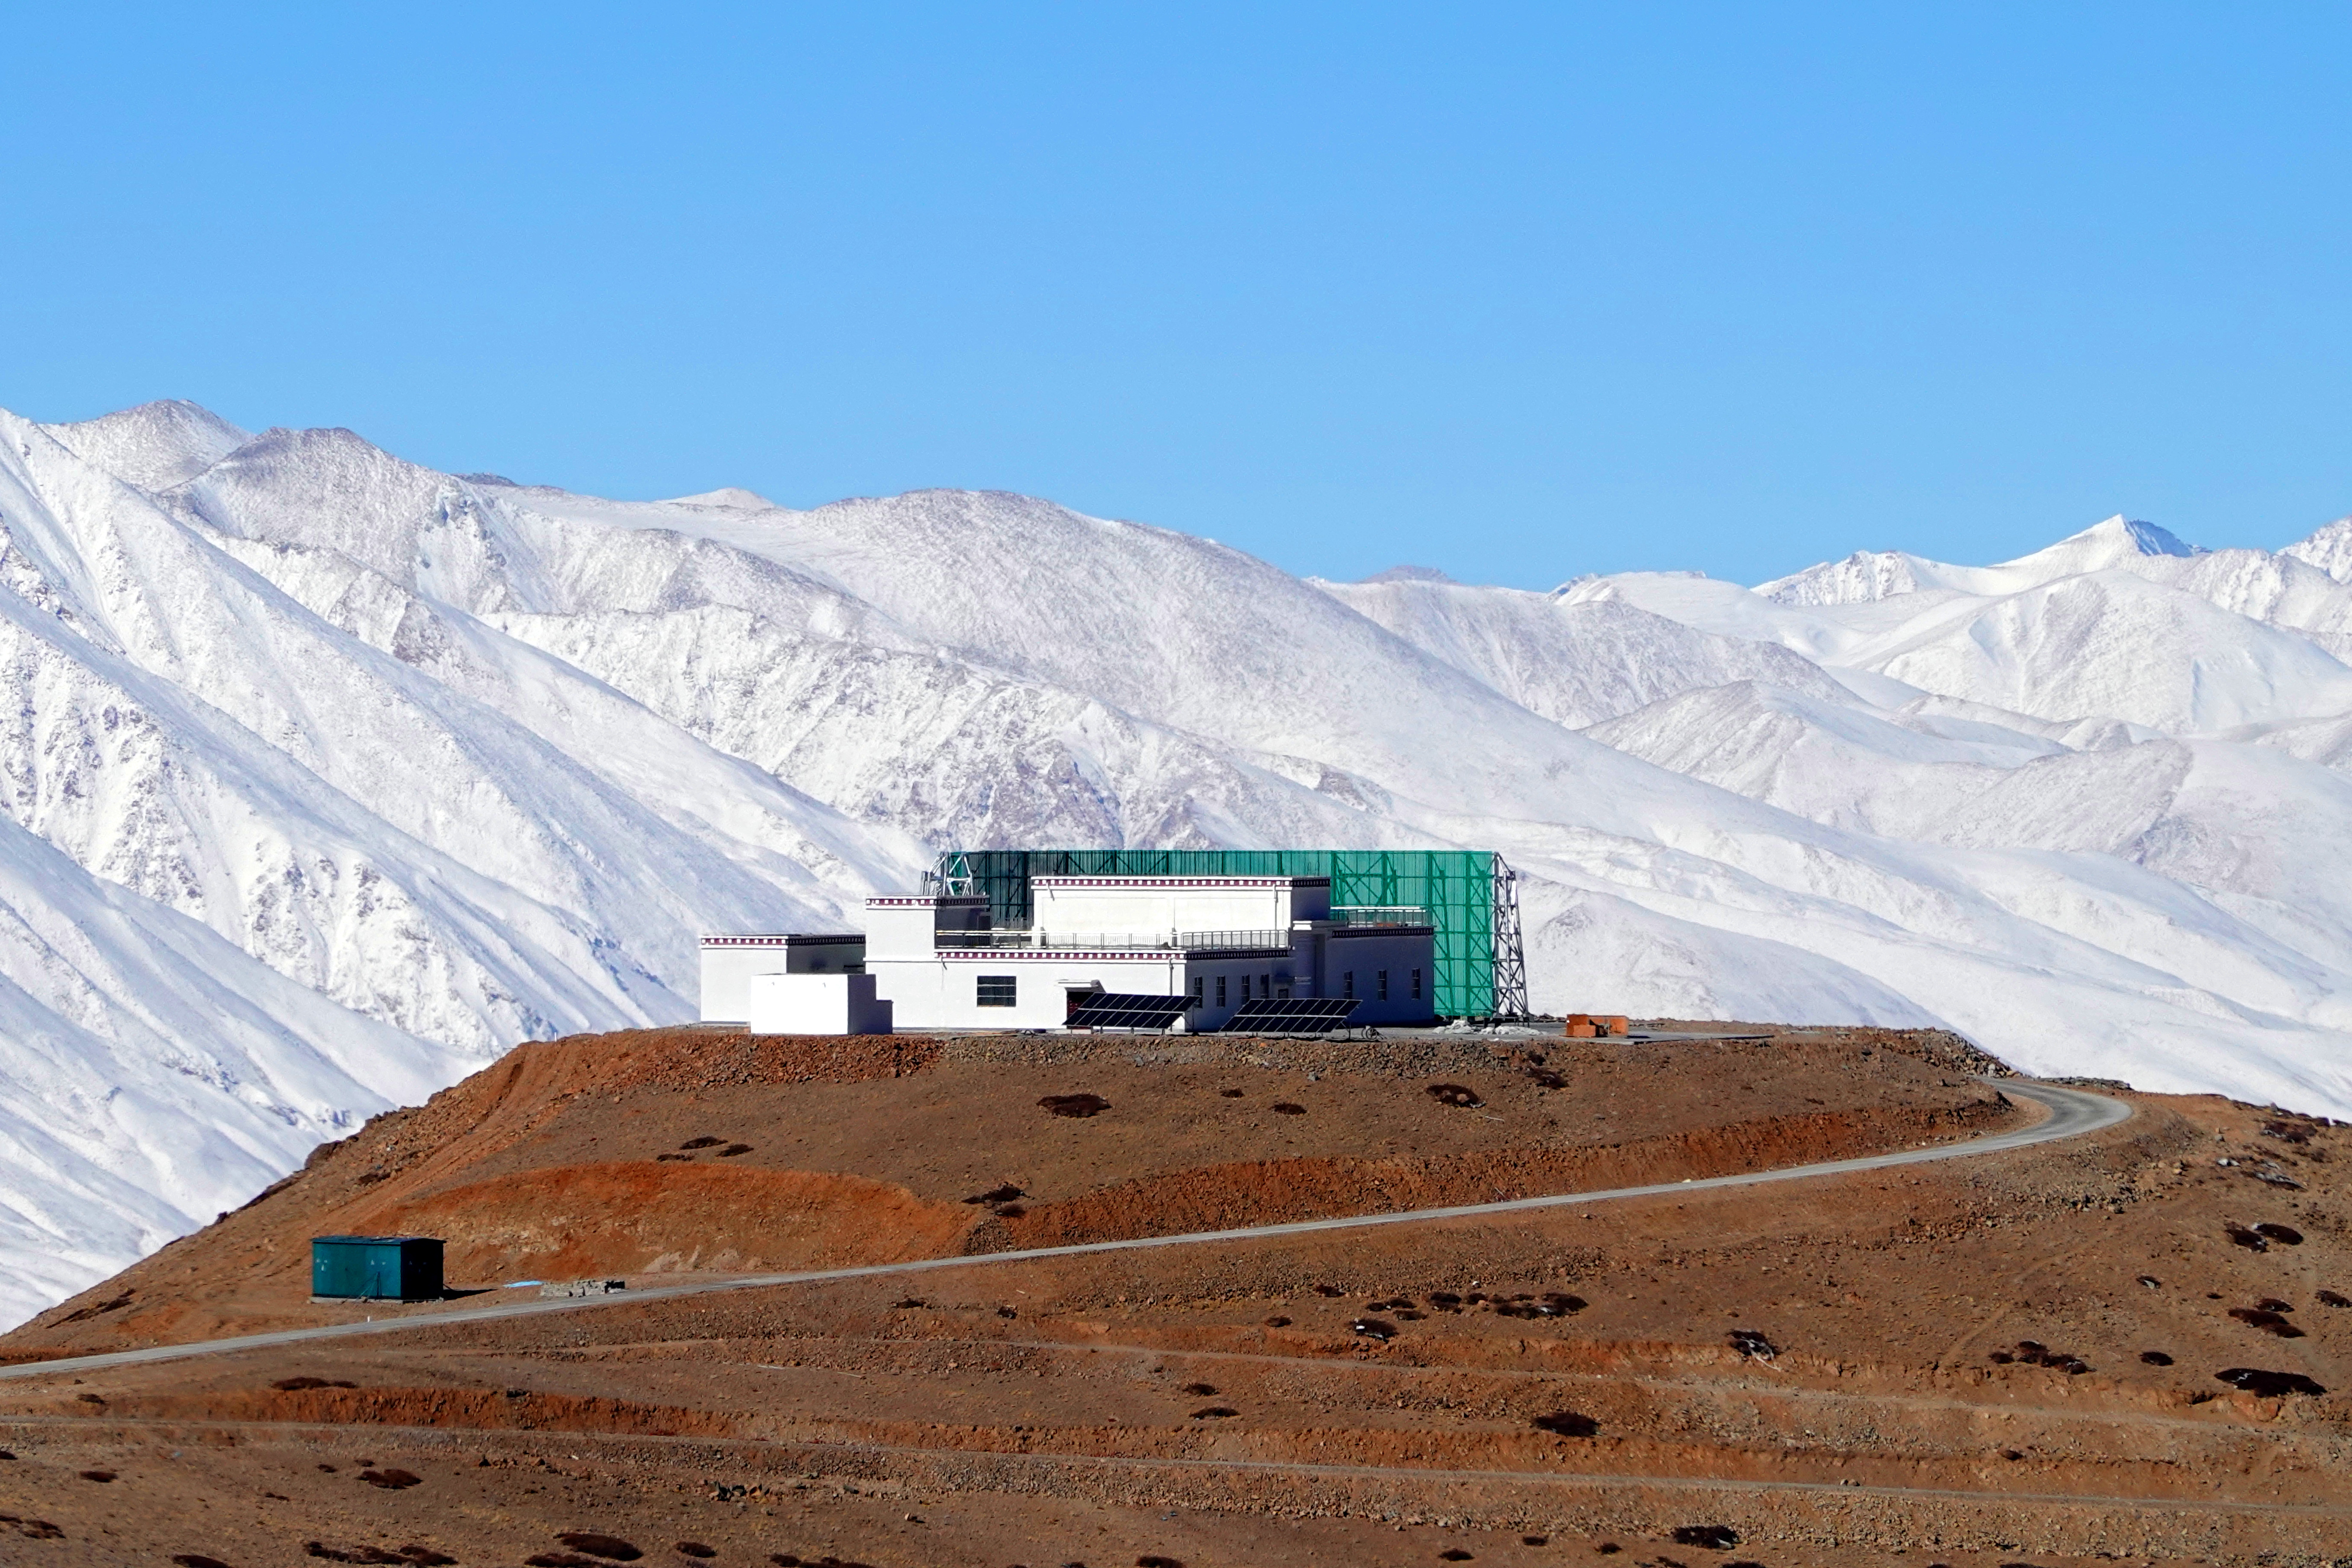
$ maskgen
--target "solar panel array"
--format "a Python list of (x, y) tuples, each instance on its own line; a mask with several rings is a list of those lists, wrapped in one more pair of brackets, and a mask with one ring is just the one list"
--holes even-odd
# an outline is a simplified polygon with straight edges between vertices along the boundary
[(1254, 1000), (1244, 1003), (1222, 1027), (1223, 1032), (1291, 1034), (1322, 1033), (1346, 1026), (1346, 1019), (1357, 1009), (1356, 998), (1284, 998)]
[(1166, 1029), (1196, 1004), (1191, 996), (1118, 994), (1103, 994), (1091, 996), (1070, 1013), (1064, 1026), (1070, 1028), (1110, 1028)]

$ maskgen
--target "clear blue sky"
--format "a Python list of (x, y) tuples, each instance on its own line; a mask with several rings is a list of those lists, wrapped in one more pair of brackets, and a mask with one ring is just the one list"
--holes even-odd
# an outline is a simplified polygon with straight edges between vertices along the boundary
[(48, 420), (184, 395), (246, 425), (342, 425), (429, 465), (641, 498), (740, 483), (793, 505), (931, 485), (1005, 488), (1223, 539), (1296, 571), (1353, 577), (1402, 561), (1532, 587), (1588, 571), (1687, 567), (1750, 582), (1856, 548), (1902, 548), (1967, 563), (2019, 553), (2120, 509), (2204, 542), (2278, 545), (2352, 508), (2352, 25), (2342, 8), (2132, 5), (1444, 7), (674, 5), (15, 7), (0, 51), (0, 405)]

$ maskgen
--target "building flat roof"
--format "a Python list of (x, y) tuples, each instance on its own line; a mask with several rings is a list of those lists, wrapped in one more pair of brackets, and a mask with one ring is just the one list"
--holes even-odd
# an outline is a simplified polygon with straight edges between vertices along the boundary
[(1329, 886), (1330, 879), (1325, 876), (1123, 876), (1041, 875), (1030, 878), (1032, 887), (1197, 888), (1244, 888), (1306, 886)]
[(706, 934), (699, 939), (702, 945), (718, 947), (814, 945), (855, 942), (862, 943), (867, 940), (864, 933), (821, 933), (775, 932), (772, 933)]

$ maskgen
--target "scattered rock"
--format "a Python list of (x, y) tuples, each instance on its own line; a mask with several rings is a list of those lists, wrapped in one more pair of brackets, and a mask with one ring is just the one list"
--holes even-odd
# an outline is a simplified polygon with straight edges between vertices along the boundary
[(2255, 1233), (2268, 1239), (2288, 1247), (2299, 1246), (2304, 1238), (2299, 1231), (2284, 1225), (2265, 1221), (2251, 1227)]
[(1092, 1092), (1045, 1096), (1036, 1103), (1056, 1117), (1090, 1118), (1109, 1108), (1111, 1103)]
[(638, 1547), (625, 1540), (595, 1531), (570, 1531), (558, 1533), (557, 1540), (563, 1545), (595, 1557), (619, 1562), (636, 1562), (644, 1555)]
[(2257, 1329), (2282, 1338), (2304, 1338), (2303, 1331), (2277, 1311), (2258, 1308), (2230, 1308), (2228, 1315), (2231, 1318)]
[(1227, 1088), (1220, 1090), (1220, 1096), (1223, 1098), (1243, 1098), (1245, 1091), (1235, 1088)]
[(385, 1489), (403, 1489), (421, 1484), (423, 1478), (401, 1468), (388, 1468), (381, 1470), (369, 1469), (362, 1470), (358, 1479), (372, 1486)]
[(79, 1479), (95, 1483), (105, 1484), (113, 1482), (118, 1479), (115, 1471), (104, 1469), (85, 1469), (79, 1472)]
[(1531, 1426), (1538, 1429), (1558, 1436), (1572, 1437), (1590, 1437), (1597, 1435), (1599, 1423), (1593, 1418), (1576, 1412), (1563, 1411), (1538, 1416), (1532, 1419)]
[(1218, 1388), (1208, 1384), (1196, 1382), (1182, 1385), (1181, 1392), (1192, 1397), (1204, 1397), (1213, 1396), (1220, 1392)]
[(1190, 1418), (1197, 1420), (1205, 1419), (1220, 1419), (1238, 1416), (1238, 1411), (1231, 1407), (1220, 1405), (1212, 1405), (1192, 1412)]
[(1292, 1321), (1289, 1317), (1281, 1315), (1268, 1316), (1265, 1321), (1265, 1326), (1272, 1328), (1278, 1328), (1290, 1326)]
[(1768, 1337), (1759, 1331), (1732, 1330), (1727, 1336), (1729, 1346), (1743, 1354), (1761, 1361), (1769, 1362), (1777, 1356), (1779, 1350)]
[(2322, 1304), (2333, 1308), (2352, 1307), (2352, 1299), (2332, 1289), (2323, 1289), (2316, 1291), (2316, 1298)]
[(1675, 1543), (1720, 1551), (1727, 1550), (1738, 1543), (1739, 1536), (1731, 1527), (1720, 1524), (1700, 1524), (1675, 1527), (1671, 1535)]
[(2305, 1374), (2249, 1368), (2231, 1368), (2216, 1373), (2215, 1378), (2237, 1388), (2266, 1397), (2297, 1394), (2315, 1396), (2324, 1395), (2327, 1391)]
[(1350, 1331), (1357, 1335), (1374, 1339), (1384, 1342), (1393, 1338), (1399, 1331), (1394, 1324), (1378, 1319), (1360, 1318), (1350, 1321)]
[(697, 1559), (711, 1559), (718, 1555), (716, 1549), (703, 1542), (692, 1541), (681, 1541), (674, 1543), (674, 1550), (683, 1556)]
[(718, 1137), (707, 1136), (699, 1136), (685, 1142), (679, 1145), (680, 1150), (694, 1151), (717, 1147), (722, 1144), (725, 1141)]
[(2174, 1358), (2161, 1351), (2149, 1350), (2140, 1352), (2138, 1359), (2145, 1364), (2161, 1367), (2174, 1365)]
[(1273, 1104), (1270, 1109), (1276, 1113), (1286, 1115), (1306, 1115), (1306, 1107), (1293, 1102), (1280, 1101)]
[(2253, 1230), (2236, 1226), (2225, 1226), (2225, 1234), (2234, 1245), (2257, 1252), (2268, 1251), (2269, 1243), (2266, 1238)]
[(971, 1195), (961, 1201), (967, 1205), (976, 1205), (1005, 1204), (1025, 1196), (1024, 1191), (1019, 1186), (1010, 1184), (1004, 1184), (982, 1193)]
[(729, 1144), (719, 1151), (719, 1156), (728, 1158), (736, 1157), (752, 1152), (753, 1146), (740, 1142)]
[(1473, 1109), (1482, 1107), (1486, 1102), (1474, 1089), (1463, 1085), (1449, 1083), (1439, 1083), (1427, 1086), (1425, 1092), (1441, 1104), (1459, 1108)]
[(218, 1559), (204, 1553), (186, 1552), (174, 1554), (169, 1561), (179, 1568), (230, 1568), (230, 1565)]

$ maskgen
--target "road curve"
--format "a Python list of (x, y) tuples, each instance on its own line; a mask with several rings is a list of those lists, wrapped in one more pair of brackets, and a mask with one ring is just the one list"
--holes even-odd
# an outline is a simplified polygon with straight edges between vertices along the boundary
[(1523, 1212), (1867, 1172), (2001, 1152), (2081, 1136), (2122, 1122), (2134, 1113), (2127, 1101), (2051, 1084), (2004, 1079), (1992, 1081), (2003, 1090), (2047, 1107), (2050, 1116), (2030, 1127), (1948, 1144), (1725, 1176), (1494, 1202), (819, 1270), (746, 1276), (639, 1289), (602, 1297), (538, 1300), (22, 1363), (0, 1368), (0, 1381), (189, 1358), (351, 1336), (520, 1318), (612, 1305), (640, 1304), (710, 1292), (898, 1275), (1149, 1248), (1257, 1241), (1323, 1232), (1470, 1218), (1492, 1218)]

